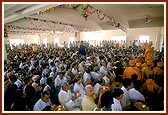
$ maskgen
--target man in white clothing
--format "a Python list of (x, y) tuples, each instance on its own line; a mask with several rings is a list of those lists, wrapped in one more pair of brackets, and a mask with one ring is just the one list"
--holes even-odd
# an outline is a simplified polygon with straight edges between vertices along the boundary
[(18, 75), (17, 82), (16, 80), (14, 84), (17, 85), (18, 88), (22, 88), (24, 84), (23, 79), (24, 81), (24, 77), (23, 73), (19, 73)]
[(83, 98), (82, 101), (82, 110), (85, 111), (93, 111), (96, 107), (97, 109), (97, 106), (94, 101), (95, 97), (94, 99), (94, 91), (92, 86), (90, 85), (86, 85), (85, 88), (86, 93)]
[(94, 71), (91, 71), (90, 73), (93, 80), (94, 80), (98, 79), (102, 77), (102, 74), (100, 74), (98, 66), (94, 66)]
[(113, 98), (114, 105), (113, 103), (111, 106), (111, 110), (114, 111), (122, 111), (122, 107), (121, 106), (120, 101), (115, 98)]
[(33, 111), (43, 111), (43, 109), (44, 109), (48, 106), (50, 106), (52, 109), (53, 105), (50, 100), (50, 93), (48, 91), (44, 91), (42, 94), (40, 99), (36, 102), (34, 106)]
[(103, 59), (101, 62), (101, 66), (99, 70), (102, 75), (105, 75), (106, 70), (107, 71), (106, 63)]
[(78, 72), (78, 68), (77, 70), (78, 66), (75, 62), (73, 65), (72, 63), (72, 72), (75, 76)]
[(59, 76), (58, 74), (57, 77), (55, 79), (54, 84), (56, 89), (60, 89), (61, 85), (62, 87), (63, 82), (67, 81), (66, 80), (66, 77), (64, 76), (64, 72), (60, 71), (62, 72), (59, 72)]
[(85, 89), (82, 83), (83, 83), (83, 81), (82, 76), (78, 75), (80, 76), (76, 77), (76, 81), (74, 85), (74, 90), (73, 88), (74, 92), (79, 92), (81, 96), (79, 98), (81, 104), (82, 99), (85, 94)]
[(120, 88), (115, 88), (113, 92), (114, 97), (113, 100), (114, 104), (111, 105), (112, 112), (113, 111), (122, 111), (122, 109), (120, 101), (122, 98), (124, 93), (122, 89)]
[(129, 93), (130, 101), (141, 101), (145, 102), (145, 98), (139, 91), (134, 88), (134, 85), (132, 81), (130, 84), (128, 84), (129, 89), (128, 87)]
[(89, 84), (91, 84), (92, 81), (91, 80), (90, 68), (86, 68), (85, 73), (83, 75), (83, 82), (85, 86)]
[(121, 88), (123, 91), (124, 92), (123, 97), (122, 96), (120, 103), (121, 101), (121, 105), (123, 109), (128, 106), (130, 102), (129, 91), (127, 89), (129, 82), (131, 82), (131, 79), (127, 78), (125, 78), (124, 80), (123, 78), (122, 84), (123, 86)]
[(131, 88), (129, 91), (129, 96), (131, 101), (141, 101), (145, 102), (145, 97), (138, 91), (134, 88)]
[(59, 93), (58, 96), (59, 101), (61, 105), (65, 107), (68, 111), (80, 111), (80, 107), (79, 109), (80, 106), (78, 97), (80, 96), (79, 92), (74, 93), (76, 94), (72, 94), (71, 90), (70, 92), (70, 84), (69, 86), (68, 82), (64, 82), (62, 86), (62, 88)]

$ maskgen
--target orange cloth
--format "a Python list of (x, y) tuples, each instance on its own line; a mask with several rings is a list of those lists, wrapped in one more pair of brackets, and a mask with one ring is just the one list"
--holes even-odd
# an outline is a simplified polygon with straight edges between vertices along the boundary
[(153, 60), (146, 60), (147, 65), (153, 65), (153, 63), (154, 65)]
[(154, 75), (160, 75), (164, 76), (164, 71), (158, 67), (156, 67), (153, 69)]
[(147, 65), (148, 64), (145, 63), (141, 64), (141, 68), (147, 67)]
[(138, 78), (137, 79), (137, 80), (141, 80), (141, 75), (140, 68), (136, 67), (133, 68), (137, 71)]
[(123, 75), (123, 79), (128, 78), (130, 78), (130, 80), (133, 74), (137, 74), (138, 78), (136, 79), (139, 80), (141, 79), (141, 74), (134, 68), (136, 67), (128, 67), (124, 70)]
[(145, 80), (151, 77), (152, 77), (153, 73), (153, 69), (152, 69), (149, 67), (143, 67), (142, 70), (142, 79)]
[(154, 93), (154, 91), (159, 90), (159, 86), (155, 83), (153, 79), (147, 79), (145, 83), (143, 84), (142, 88), (147, 89), (148, 93), (151, 92), (149, 93)]
[(158, 62), (157, 65), (159, 67), (163, 67), (164, 65), (164, 63), (162, 62)]

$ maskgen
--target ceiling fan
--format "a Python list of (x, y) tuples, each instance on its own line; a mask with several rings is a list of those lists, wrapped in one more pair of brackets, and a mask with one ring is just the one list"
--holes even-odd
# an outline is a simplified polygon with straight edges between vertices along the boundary
[(152, 20), (148, 15), (145, 19), (145, 24), (152, 22)]

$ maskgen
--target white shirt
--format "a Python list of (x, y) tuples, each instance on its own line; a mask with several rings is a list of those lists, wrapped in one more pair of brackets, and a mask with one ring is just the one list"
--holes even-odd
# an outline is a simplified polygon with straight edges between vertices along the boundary
[(114, 105), (113, 103), (111, 106), (112, 111), (122, 111), (122, 107), (121, 106), (120, 101), (115, 98), (113, 98)]
[(47, 78), (46, 77), (42, 77), (40, 80), (40, 85), (44, 85), (43, 84), (45, 85), (47, 81)]
[(102, 75), (94, 71), (90, 72), (92, 78), (95, 80), (95, 79), (99, 79)]
[(81, 72), (83, 69), (84, 68), (82, 63), (81, 62), (78, 66), (78, 70)]
[(74, 86), (74, 92), (79, 91), (81, 95), (83, 94), (84, 96), (85, 92), (85, 89), (82, 83), (79, 84), (75, 83)]
[(33, 111), (41, 111), (47, 106), (52, 106), (52, 105), (51, 101), (47, 102), (45, 102), (40, 99), (39, 99), (34, 106)]
[(110, 62), (107, 63), (107, 68), (111, 67), (112, 65), (112, 63)]
[(102, 73), (104, 76), (105, 74), (105, 73), (107, 70), (107, 68), (103, 66), (101, 66), (99, 70), (101, 74)]
[(13, 84), (17, 85), (18, 89), (19, 88), (23, 85), (23, 82), (21, 80), (17, 79), (17, 81)]
[(75, 76), (77, 74), (78, 70), (73, 68), (72, 67), (72, 72)]
[(90, 74), (85, 72), (83, 75), (83, 79), (84, 85), (86, 83), (87, 79), (91, 80), (91, 75)]
[(23, 69), (23, 63), (21, 62), (19, 66), (19, 68)]
[[(50, 70), (48, 69), (44, 69), (42, 72), (42, 76), (46, 76), (48, 73), (49, 75)], [(47, 77), (48, 77), (49, 76), (47, 76)]]
[(79, 103), (77, 101), (79, 100), (77, 99), (74, 101), (71, 100), (71, 99), (73, 95), (69, 89), (68, 92), (67, 92), (63, 90), (61, 90), (58, 95), (58, 97), (60, 104), (66, 108), (67, 110), (71, 111), (76, 110), (77, 107), (75, 106), (79, 106), (77, 104)]
[(105, 82), (105, 84), (106, 86), (110, 85), (110, 79), (105, 76), (103, 78)]
[(54, 82), (55, 88), (57, 86), (61, 86), (63, 83), (64, 82), (66, 81), (66, 78), (64, 77), (61, 79), (58, 74), (57, 77), (56, 77)]
[(122, 99), (120, 100), (122, 108), (126, 106), (126, 103), (127, 105), (130, 101), (130, 99), (128, 89), (127, 91), (123, 85), (122, 88), (120, 89), (122, 89), (124, 93)]
[(99, 92), (99, 90), (102, 86), (98, 83), (96, 83), (94, 87), (94, 94), (98, 94)]
[(80, 84), (75, 83), (74, 86), (74, 92), (79, 91), (79, 92), (81, 95), (79, 98), (81, 104), (82, 99), (85, 94), (85, 89), (82, 83)]
[(96, 107), (97, 109), (97, 106), (94, 101), (93, 97), (92, 97), (85, 95), (84, 96), (82, 100), (82, 110), (85, 111), (93, 111)]
[(129, 94), (130, 100), (134, 101), (139, 100), (141, 100), (145, 102), (145, 99), (143, 95), (138, 91), (134, 88), (132, 88), (129, 90)]

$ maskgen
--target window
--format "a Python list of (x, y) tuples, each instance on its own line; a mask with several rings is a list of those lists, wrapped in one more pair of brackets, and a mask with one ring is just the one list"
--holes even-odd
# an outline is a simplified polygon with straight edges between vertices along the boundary
[(142, 44), (143, 43), (147, 42), (148, 44), (149, 40), (149, 35), (141, 35), (139, 36), (139, 40)]

